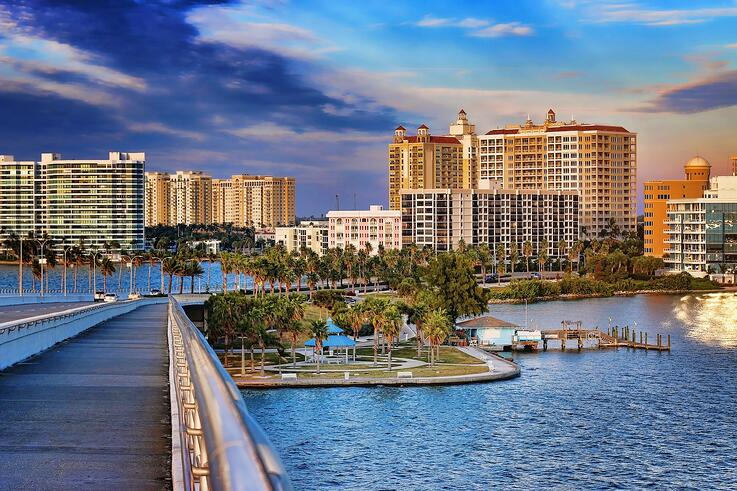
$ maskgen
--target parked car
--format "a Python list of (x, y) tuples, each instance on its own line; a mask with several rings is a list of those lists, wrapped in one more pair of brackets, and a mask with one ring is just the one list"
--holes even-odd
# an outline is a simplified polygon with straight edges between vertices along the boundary
[(149, 294), (149, 295), (153, 296), (157, 296), (162, 294), (162, 292), (158, 289), (152, 289)]
[(137, 292), (133, 292), (128, 295), (128, 299), (131, 300), (137, 300), (142, 298), (141, 294)]
[(488, 283), (497, 281), (498, 279), (498, 275), (495, 273), (491, 273), (493, 274), (487, 274), (484, 278), (484, 282)]
[(108, 293), (104, 295), (104, 297), (103, 301), (109, 303), (118, 301), (118, 295), (114, 293)]
[(542, 277), (540, 273), (538, 272), (532, 272), (531, 274), (531, 278), (536, 279), (541, 279)]
[(94, 301), (103, 301), (105, 297), (105, 292), (101, 291), (96, 291), (94, 294), (94, 298), (93, 296)]

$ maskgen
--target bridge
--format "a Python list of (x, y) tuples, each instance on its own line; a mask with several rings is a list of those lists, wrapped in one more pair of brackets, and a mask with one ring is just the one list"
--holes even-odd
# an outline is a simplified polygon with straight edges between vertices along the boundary
[(0, 489), (63, 489), (286, 490), (292, 489), (278, 457), (264, 434), (248, 412), (239, 391), (215, 354), (174, 297), (77, 306), (62, 304), (41, 311), (27, 310), (29, 316), (5, 315), (18, 309), (12, 306), (0, 306), (0, 371), (0, 441)]

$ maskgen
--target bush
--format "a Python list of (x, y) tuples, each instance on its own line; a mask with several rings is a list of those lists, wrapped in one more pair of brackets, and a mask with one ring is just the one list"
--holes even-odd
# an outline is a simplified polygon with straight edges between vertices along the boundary
[(571, 275), (567, 275), (559, 282), (561, 294), (578, 295), (611, 295), (616, 290), (611, 284), (598, 280), (585, 277), (576, 277)]
[(537, 298), (546, 297), (557, 296), (561, 293), (558, 284), (550, 281), (534, 280), (513, 280), (507, 287), (490, 289), (489, 295), (490, 299), (507, 300), (511, 299), (516, 300), (533, 300)]

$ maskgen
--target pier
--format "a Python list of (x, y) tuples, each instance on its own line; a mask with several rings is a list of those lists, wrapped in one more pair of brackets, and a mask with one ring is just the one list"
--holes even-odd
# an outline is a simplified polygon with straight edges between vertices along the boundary
[(622, 348), (658, 351), (670, 351), (671, 347), (670, 335), (655, 334), (654, 344), (650, 342), (649, 332), (637, 331), (629, 326), (609, 328), (604, 332), (597, 328), (588, 329), (582, 327), (581, 321), (562, 321), (560, 329), (541, 330), (541, 335), (543, 346), (543, 351), (547, 351), (550, 342), (559, 343), (560, 351), (565, 351), (567, 347), (574, 346), (577, 350), (590, 349)]

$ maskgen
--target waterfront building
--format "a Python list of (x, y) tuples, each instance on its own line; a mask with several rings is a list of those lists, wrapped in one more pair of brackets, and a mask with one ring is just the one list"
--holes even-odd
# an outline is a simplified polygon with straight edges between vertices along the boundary
[(514, 342), (515, 333), (521, 326), (487, 315), (481, 316), (458, 322), (455, 325), (456, 330), (463, 331), (467, 338), (467, 341), (472, 345), (495, 347), (500, 350), (511, 348)]
[(165, 225), (169, 225), (169, 202), (170, 174), (159, 172), (145, 172), (145, 226)]
[(194, 241), (189, 242), (189, 246), (193, 249), (196, 249), (202, 247), (206, 254), (216, 255), (220, 253), (220, 249), (221, 241), (216, 239), (206, 239), (208, 240)]
[(535, 190), (541, 189), (578, 191), (581, 197), (579, 223), (584, 234), (591, 238), (610, 225), (611, 218), (623, 232), (635, 232), (636, 225), (636, 135), (622, 127), (598, 124), (583, 124), (575, 121), (557, 122), (555, 111), (550, 109), (543, 124), (535, 124), (529, 117), (524, 124), (510, 125), (479, 136), (478, 164), (480, 189), (489, 189), (495, 181), (506, 189)]
[(295, 209), (295, 179), (291, 177), (257, 176), (250, 175), (235, 175), (228, 179), (214, 179), (212, 185), (212, 214), (214, 223), (232, 223), (237, 226), (244, 227), (269, 228), (294, 224), (296, 216)]
[(380, 246), (387, 250), (402, 248), (401, 222), (401, 212), (397, 210), (386, 210), (380, 205), (371, 205), (368, 210), (328, 211), (327, 216), (329, 224), (328, 231), (329, 248), (339, 247), (344, 249), (350, 244), (357, 250), (365, 249), (368, 243), (371, 247), (371, 253), (376, 254)]
[(467, 123), (465, 112), (461, 112), (457, 123), (450, 128), (464, 138), (463, 143), (455, 136), (435, 136), (430, 134), (430, 129), (423, 123), (417, 130), (417, 135), (413, 136), (407, 135), (406, 129), (400, 125), (395, 130), (393, 142), (388, 145), (389, 173), (389, 206), (391, 210), (400, 210), (400, 191), (406, 189), (446, 188), (459, 189), (464, 188), (464, 183), (471, 179), (470, 169), (464, 172), (464, 143), (471, 145), (474, 135), (470, 134), (475, 128)]
[(328, 221), (306, 220), (294, 226), (275, 228), (275, 243), (284, 245), (288, 252), (300, 252), (302, 249), (311, 250), (321, 255), (329, 248), (328, 228), (329, 226)]
[(710, 188), (702, 198), (669, 200), (667, 203), (666, 240), (667, 247), (664, 262), (671, 272), (688, 272), (696, 276), (703, 276), (710, 273), (724, 273), (737, 267), (737, 176), (719, 176), (711, 179)]
[(200, 171), (179, 171), (170, 175), (169, 184), (169, 207), (168, 225), (184, 224), (188, 225), (212, 223), (212, 178)]
[(522, 254), (524, 242), (530, 240), (536, 255), (543, 241), (547, 241), (549, 258), (559, 257), (558, 245), (562, 239), (569, 249), (579, 237), (579, 193), (572, 190), (508, 190), (497, 186), (486, 190), (460, 190), (442, 189), (402, 191), (402, 233), (404, 245), (414, 244), (420, 247), (428, 246), (438, 251), (447, 251), (457, 248), (462, 240), (467, 246), (486, 244), (494, 250), (501, 243), (508, 255), (512, 244), (516, 244), (518, 252)]
[(35, 161), (16, 161), (12, 155), (0, 155), (0, 242), (12, 233), (25, 237), (31, 232), (35, 232), (36, 214), (36, 181), (38, 169)]
[(689, 199), (702, 197), (709, 186), (711, 166), (708, 161), (701, 157), (697, 156), (688, 161), (684, 166), (685, 179), (677, 180), (654, 180), (645, 182), (644, 187), (644, 255), (662, 258), (667, 247), (666, 238), (667, 201), (673, 199)]

